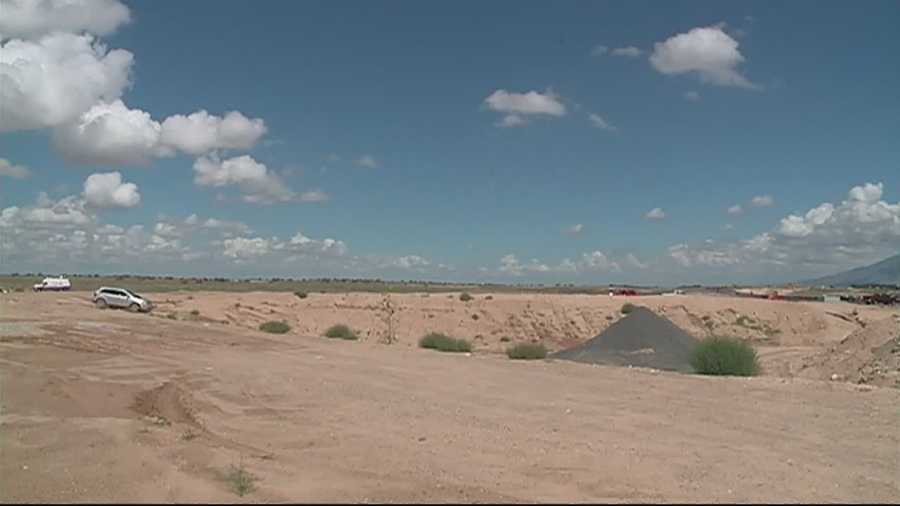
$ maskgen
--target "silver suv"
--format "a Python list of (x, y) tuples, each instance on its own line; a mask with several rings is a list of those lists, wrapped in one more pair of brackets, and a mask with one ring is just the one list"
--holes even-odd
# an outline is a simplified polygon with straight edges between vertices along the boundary
[(126, 289), (111, 287), (101, 287), (94, 292), (92, 300), (97, 307), (103, 309), (108, 307), (117, 308), (126, 308), (132, 312), (149, 312), (153, 307), (152, 303), (148, 300)]

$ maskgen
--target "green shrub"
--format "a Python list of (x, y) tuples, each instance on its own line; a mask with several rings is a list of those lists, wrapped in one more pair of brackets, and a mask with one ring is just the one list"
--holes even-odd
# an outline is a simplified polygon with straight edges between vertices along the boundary
[(471, 344), (464, 339), (458, 339), (439, 333), (430, 333), (420, 339), (419, 344), (420, 348), (433, 349), (448, 352), (471, 352)]
[(512, 340), (507, 336), (503, 336), (500, 338), (500, 342), (509, 342)]
[(325, 337), (332, 338), (337, 338), (347, 340), (357, 340), (358, 338), (357, 334), (348, 326), (343, 324), (337, 324), (332, 326), (325, 331)]
[(308, 297), (308, 295), (306, 292), (300, 291), (296, 291), (295, 290), (294, 295), (301, 299), (304, 299)]
[(460, 294), (459, 299), (460, 301), (467, 302), (473, 300), (473, 297), (467, 292), (462, 292), (464, 293)]
[(547, 355), (547, 350), (542, 343), (521, 343), (511, 347), (507, 350), (507, 354), (510, 359), (518, 359), (527, 360), (544, 359)]
[(493, 296), (491, 295), (487, 295), (486, 297), (485, 295), (485, 300), (493, 300)]
[(242, 497), (252, 492), (256, 489), (255, 485), (256, 477), (245, 469), (242, 463), (239, 467), (234, 466), (232, 465), (225, 478), (234, 493)]
[(200, 313), (198, 309), (194, 309), (190, 311), (190, 314), (193, 316), (199, 316)]
[(265, 332), (279, 334), (283, 334), (289, 332), (291, 328), (286, 322), (276, 321), (267, 321), (259, 326), (260, 330)]
[(759, 373), (759, 366), (757, 354), (751, 345), (739, 339), (719, 337), (711, 337), (702, 341), (694, 348), (691, 358), (691, 365), (698, 374), (712, 375), (754, 376)]
[(634, 304), (629, 303), (625, 303), (620, 310), (622, 314), (628, 314), (632, 312), (636, 307)]

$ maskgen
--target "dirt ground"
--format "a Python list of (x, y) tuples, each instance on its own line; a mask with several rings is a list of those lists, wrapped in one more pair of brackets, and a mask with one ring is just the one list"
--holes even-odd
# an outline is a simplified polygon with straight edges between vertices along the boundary
[[(463, 303), (454, 295), (311, 294), (305, 299), (278, 293), (149, 294), (159, 307), (150, 315), (92, 308), (88, 293), (0, 295), (0, 501), (257, 502), (528, 501), (898, 502), (900, 491), (900, 389), (858, 383), (860, 378), (820, 379), (836, 367), (863, 368), (848, 357), (863, 349), (881, 358), (898, 326), (895, 311), (851, 306), (695, 296), (627, 298), (631, 302), (651, 307), (698, 337), (712, 334), (739, 335), (758, 346), (768, 377), (717, 378), (555, 361), (517, 362), (502, 356), (504, 335), (514, 342), (540, 340), (555, 350), (594, 336), (618, 318), (623, 299), (603, 296), (500, 294)], [(445, 354), (415, 348), (416, 338), (433, 329), (474, 340), (474, 354)], [(234, 465), (255, 476), (255, 490), (242, 498), (233, 493), (227, 474)], [(317, 338), (333, 323), (347, 323), (363, 334), (358, 342)], [(254, 330), (261, 321), (286, 319), (294, 328), (290, 334), (272, 335)]]

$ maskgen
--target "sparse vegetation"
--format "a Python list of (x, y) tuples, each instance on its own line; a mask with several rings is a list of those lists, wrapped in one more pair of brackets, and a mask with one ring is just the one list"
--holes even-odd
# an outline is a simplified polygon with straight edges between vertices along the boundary
[(512, 340), (507, 336), (503, 336), (500, 338), (500, 342), (509, 342)]
[(186, 441), (190, 441), (198, 437), (200, 435), (195, 432), (189, 429), (183, 433), (181, 437), (182, 440)]
[(451, 337), (441, 333), (430, 333), (420, 339), (419, 344), (420, 348), (433, 349), (446, 352), (471, 352), (471, 344), (464, 339), (459, 339)]
[(623, 314), (628, 314), (632, 312), (636, 307), (634, 304), (630, 303), (625, 303), (622, 307), (620, 311)]
[(177, 318), (176, 314), (174, 313), (168, 313), (165, 317), (171, 320), (176, 320)]
[(780, 333), (779, 329), (772, 328), (769, 324), (763, 321), (758, 321), (745, 315), (739, 315), (735, 321), (735, 325), (751, 330), (763, 333), (766, 337), (772, 337)]
[(533, 360), (546, 358), (547, 354), (547, 348), (541, 343), (520, 343), (507, 349), (507, 354), (510, 359)]
[(198, 309), (194, 309), (190, 311), (190, 314), (195, 317), (200, 315), (200, 311)]
[(487, 295), (486, 297), (485, 295), (485, 300), (493, 300), (493, 296), (491, 295)]
[(473, 299), (472, 295), (467, 292), (460, 293), (459, 300), (463, 302), (467, 302), (473, 300)]
[(479, 315), (473, 313), (471, 316), (472, 319), (476, 321), (479, 319)]
[(296, 291), (295, 290), (294, 295), (301, 299), (304, 299), (308, 297), (308, 296), (307, 292), (301, 291)]
[(278, 321), (267, 321), (259, 326), (260, 330), (265, 332), (279, 334), (283, 334), (289, 332), (291, 328), (286, 322)]
[(225, 478), (233, 492), (242, 497), (254, 491), (257, 477), (246, 470), (242, 464), (239, 466), (232, 465)]
[(349, 340), (357, 340), (358, 336), (350, 327), (344, 324), (337, 324), (328, 328), (324, 333), (325, 337)]
[(759, 373), (759, 366), (757, 354), (754, 348), (746, 342), (734, 338), (718, 337), (710, 337), (700, 342), (692, 352), (691, 365), (697, 373), (707, 375), (754, 376)]

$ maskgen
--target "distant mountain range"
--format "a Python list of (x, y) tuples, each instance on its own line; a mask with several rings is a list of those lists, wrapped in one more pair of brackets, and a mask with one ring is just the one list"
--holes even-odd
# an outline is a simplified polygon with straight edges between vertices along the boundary
[(900, 254), (898, 254), (874, 264), (849, 270), (844, 272), (810, 281), (810, 284), (817, 285), (826, 285), (844, 287), (854, 285), (873, 285), (877, 284), (888, 285), (900, 285)]

